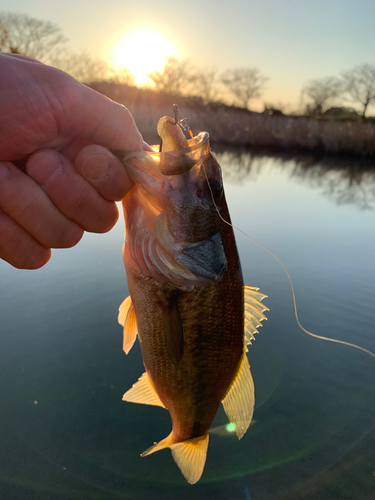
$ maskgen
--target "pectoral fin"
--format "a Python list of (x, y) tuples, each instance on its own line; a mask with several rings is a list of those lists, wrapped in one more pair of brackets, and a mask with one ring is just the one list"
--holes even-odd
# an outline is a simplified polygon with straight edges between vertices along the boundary
[(133, 303), (129, 295), (123, 302), (120, 306), (119, 310), (118, 321), (124, 327), (123, 334), (123, 349), (127, 355), (132, 347), (136, 339), (138, 332), (135, 310)]
[(241, 439), (249, 427), (253, 415), (255, 400), (254, 389), (254, 385), (248, 360), (245, 352), (244, 352), (236, 375), (229, 389), (222, 402), (225, 412), (228, 417), (229, 421), (236, 425), (235, 431), (239, 440)]
[(203, 472), (206, 460), (209, 438), (208, 434), (204, 436), (177, 443), (174, 440), (171, 433), (168, 437), (158, 443), (156, 443), (150, 448), (140, 455), (143, 457), (168, 447), (170, 448), (174, 459), (184, 476), (189, 483), (194, 484), (199, 480)]
[(124, 401), (136, 403), (152, 405), (159, 406), (165, 408), (158, 395), (155, 390), (151, 380), (146, 371), (133, 386), (124, 395), (122, 399)]
[(172, 295), (168, 304), (169, 305), (163, 305), (162, 312), (162, 318), (165, 340), (167, 349), (173, 364), (177, 367), (182, 357), (183, 353), (184, 338), (183, 337), (183, 328), (180, 315), (177, 299), (176, 295)]

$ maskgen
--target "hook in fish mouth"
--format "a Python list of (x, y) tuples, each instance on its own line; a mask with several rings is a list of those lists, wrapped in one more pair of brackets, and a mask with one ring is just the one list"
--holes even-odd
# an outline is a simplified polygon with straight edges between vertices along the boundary
[[(188, 124), (188, 119), (183, 116), (177, 104), (173, 104), (172, 108), (174, 113), (174, 122), (168, 121), (170, 123), (174, 125), (177, 125), (181, 129), (184, 134), (185, 138), (188, 140), (192, 139), (194, 137), (193, 133)], [(178, 119), (178, 115), (182, 116), (180, 117), (182, 118)], [(161, 145), (160, 147), (160, 153), (161, 151)]]
[(179, 150), (166, 152), (129, 151), (110, 149), (110, 152), (116, 156), (124, 164), (133, 158), (139, 158), (149, 156), (156, 158), (159, 158), (159, 166), (161, 174), (168, 176), (179, 175), (187, 172), (196, 165), (203, 162), (212, 156), (209, 144), (209, 134), (206, 132), (201, 132), (191, 140), (191, 144), (187, 147)]
[(212, 155), (209, 145), (209, 134), (206, 132), (201, 132), (191, 140), (192, 142), (188, 147), (174, 151), (165, 152), (160, 153), (160, 172), (164, 175), (169, 176), (182, 174), (187, 172), (196, 165), (205, 161)]

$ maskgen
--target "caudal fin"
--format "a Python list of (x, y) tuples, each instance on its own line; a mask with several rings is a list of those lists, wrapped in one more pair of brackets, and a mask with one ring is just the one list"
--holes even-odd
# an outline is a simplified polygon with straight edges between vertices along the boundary
[(171, 433), (168, 437), (158, 443), (156, 443), (150, 448), (140, 455), (143, 457), (166, 448), (170, 448), (174, 459), (187, 481), (191, 484), (195, 484), (201, 477), (203, 472), (206, 460), (209, 437), (208, 434), (204, 436), (181, 442), (175, 442)]

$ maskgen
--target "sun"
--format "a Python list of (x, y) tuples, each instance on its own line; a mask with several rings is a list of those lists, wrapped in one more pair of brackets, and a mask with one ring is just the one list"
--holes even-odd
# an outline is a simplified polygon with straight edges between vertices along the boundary
[(124, 67), (128, 69), (135, 78), (136, 85), (143, 85), (149, 81), (148, 74), (154, 71), (160, 71), (163, 67), (168, 56), (176, 56), (177, 51), (171, 42), (160, 33), (149, 29), (138, 30), (128, 33), (120, 42), (115, 52), (115, 64), (117, 68)]

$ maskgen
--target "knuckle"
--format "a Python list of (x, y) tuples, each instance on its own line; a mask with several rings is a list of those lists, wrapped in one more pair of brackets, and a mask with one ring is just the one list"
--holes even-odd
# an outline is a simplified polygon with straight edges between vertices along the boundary
[(4, 162), (0, 161), (0, 182), (4, 182), (8, 176), (9, 176), (11, 171), (10, 164), (9, 162)]
[(39, 185), (47, 187), (50, 182), (55, 178), (55, 176), (62, 173), (63, 169), (62, 163), (61, 163), (57, 152), (46, 150), (44, 151), (38, 152), (35, 154), (28, 160), (26, 168), (29, 176), (33, 178)]
[(84, 231), (78, 224), (70, 220), (66, 220), (62, 221), (60, 220), (58, 225), (43, 231), (39, 231), (38, 234), (34, 235), (39, 244), (47, 248), (70, 248), (74, 246), (79, 242), (83, 235)]

